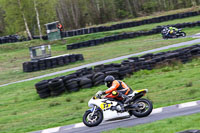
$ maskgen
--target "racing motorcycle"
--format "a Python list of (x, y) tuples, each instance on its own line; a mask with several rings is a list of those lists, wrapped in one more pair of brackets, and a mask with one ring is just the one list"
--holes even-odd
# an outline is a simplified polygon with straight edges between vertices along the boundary
[(114, 99), (110, 99), (100, 95), (102, 91), (98, 91), (90, 100), (89, 99), (88, 106), (92, 108), (88, 110), (84, 113), (83, 118), (83, 122), (86, 126), (90, 127), (97, 126), (104, 120), (114, 120), (116, 119), (134, 116), (139, 118), (148, 116), (152, 112), (153, 108), (152, 102), (147, 99), (143, 98), (142, 98), (148, 91), (148, 89), (143, 89), (141, 90), (137, 90), (127, 96), (131, 98), (131, 99), (129, 103), (128, 104), (124, 104), (124, 109), (122, 112), (119, 102), (121, 102)]
[(171, 34), (168, 30), (170, 29), (164, 28), (161, 32), (163, 39), (176, 38), (183, 37), (187, 36), (185, 35), (187, 34), (180, 29), (177, 30), (179, 31), (175, 31), (172, 33)]

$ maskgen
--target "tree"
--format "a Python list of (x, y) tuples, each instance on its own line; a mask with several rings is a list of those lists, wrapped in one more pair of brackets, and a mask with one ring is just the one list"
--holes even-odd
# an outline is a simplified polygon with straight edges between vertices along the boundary
[(3, 10), (1, 6), (0, 7), (0, 35), (3, 34), (5, 28), (4, 17), (5, 12)]
[(42, 39), (42, 33), (40, 24), (39, 13), (37, 7), (37, 5), (36, 0), (34, 0), (34, 6), (36, 14), (37, 23), (40, 36), (40, 39)]
[(33, 39), (29, 29), (27, 21), (24, 13), (23, 10), (21, 3), (21, 0), (18, 0), (18, 4), (22, 15), (23, 17), (24, 22), (26, 30), (26, 31), (28, 35), (31, 40)]

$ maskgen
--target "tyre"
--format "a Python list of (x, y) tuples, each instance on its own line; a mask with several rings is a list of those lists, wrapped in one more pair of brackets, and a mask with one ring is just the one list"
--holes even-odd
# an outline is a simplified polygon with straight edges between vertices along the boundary
[(92, 83), (91, 79), (86, 78), (82, 78), (80, 82), (80, 86), (81, 86)]
[(47, 87), (40, 90), (37, 90), (38, 95), (39, 94), (46, 93), (50, 93), (50, 88), (49, 90), (48, 86), (45, 86)]
[(43, 94), (39, 94), (40, 98), (46, 98), (51, 96), (51, 94), (49, 93), (41, 93)]
[(102, 75), (98, 77), (94, 79), (93, 78), (93, 82), (97, 82), (101, 80), (104, 80), (106, 78), (104, 77), (106, 76)]
[(77, 86), (77, 88), (71, 88), (67, 91), (72, 92), (78, 92), (80, 90)]
[(67, 90), (69, 89), (78, 88), (80, 86), (76, 83), (73, 83), (69, 84), (66, 86)]
[(86, 84), (80, 87), (83, 88), (91, 88), (93, 86), (90, 82), (90, 84)]
[(134, 116), (139, 118), (148, 116), (152, 111), (153, 110), (153, 106), (151, 102), (152, 101), (150, 101), (146, 99), (142, 99), (142, 98), (137, 100), (136, 99), (135, 104), (138, 104), (140, 110), (137, 110), (131, 111), (131, 114), (134, 115)]
[(97, 72), (96, 75), (95, 73), (92, 79), (94, 80), (98, 77), (102, 75), (103, 75), (105, 74), (101, 72)]
[(103, 85), (104, 84), (104, 80), (105, 79), (94, 82), (94, 86)]
[(49, 84), (50, 88), (54, 88), (63, 84), (63, 83), (62, 79), (54, 79), (50, 81)]
[(97, 110), (94, 114), (95, 115), (91, 116), (92, 112), (89, 110), (88, 112), (87, 110), (83, 116), (83, 122), (86, 126), (91, 127), (97, 126), (102, 122), (103, 118), (103, 114), (101, 110)]
[(52, 91), (51, 94), (51, 96), (58, 96), (64, 92), (65, 92), (65, 88), (63, 87), (64, 88), (60, 88), (60, 89), (56, 91)]
[(185, 37), (186, 35), (186, 33), (184, 32), (182, 32), (180, 33), (182, 37)]
[(65, 83), (67, 81), (78, 77), (77, 76), (76, 74), (73, 74), (65, 76), (65, 78), (63, 78), (63, 82)]
[(39, 94), (44, 92), (45, 90), (46, 92), (47, 87), (49, 89), (48, 81), (46, 80), (42, 80), (44, 81), (41, 81), (35, 84), (35, 87), (37, 91), (38, 94), (39, 92)]
[(64, 88), (65, 91), (65, 87), (63, 83), (61, 85), (53, 87), (50, 88), (51, 91), (56, 91), (60, 90)]

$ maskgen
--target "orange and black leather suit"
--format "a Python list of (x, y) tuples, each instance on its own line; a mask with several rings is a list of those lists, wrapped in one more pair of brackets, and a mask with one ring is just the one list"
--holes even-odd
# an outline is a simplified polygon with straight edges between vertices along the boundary
[(114, 80), (112, 83), (112, 86), (104, 92), (109, 95), (106, 95), (107, 98), (113, 98), (119, 100), (123, 100), (122, 94), (123, 95), (127, 95), (132, 93), (134, 91), (129, 87), (122, 81), (118, 80)]
[(59, 28), (61, 32), (63, 30), (63, 28), (62, 24), (58, 24), (57, 26), (58, 30)]

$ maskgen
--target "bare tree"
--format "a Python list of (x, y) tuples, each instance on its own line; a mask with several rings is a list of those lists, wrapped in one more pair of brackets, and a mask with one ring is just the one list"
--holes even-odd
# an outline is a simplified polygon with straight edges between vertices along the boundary
[(37, 7), (37, 5), (36, 0), (34, 0), (34, 7), (35, 9), (37, 22), (39, 34), (40, 34), (40, 39), (42, 39), (42, 33), (40, 24), (39, 13)]
[(26, 31), (28, 35), (31, 40), (33, 39), (29, 29), (27, 21), (24, 13), (21, 5), (21, 0), (18, 0), (18, 4), (23, 17), (26, 30)]

